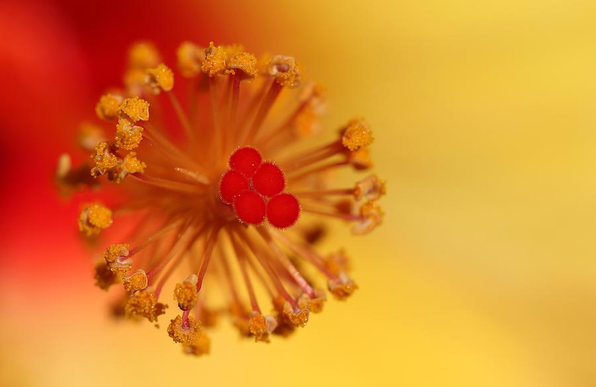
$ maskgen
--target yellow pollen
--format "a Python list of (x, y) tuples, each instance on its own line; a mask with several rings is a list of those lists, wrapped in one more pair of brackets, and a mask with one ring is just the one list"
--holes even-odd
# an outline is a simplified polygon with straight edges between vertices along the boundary
[(106, 207), (100, 204), (92, 204), (84, 207), (79, 217), (79, 229), (87, 236), (91, 236), (99, 234), (102, 230), (108, 228), (112, 223), (112, 211)]
[(142, 68), (130, 68), (125, 74), (123, 78), (124, 85), (125, 85), (129, 95), (139, 95), (144, 94), (146, 89), (145, 84), (146, 73), (146, 69)]
[(338, 280), (328, 280), (328, 288), (335, 298), (339, 300), (344, 300), (351, 295), (354, 291), (358, 289), (357, 284), (343, 272), (340, 272)]
[(177, 51), (177, 55), (178, 67), (183, 77), (191, 78), (197, 75), (201, 70), (201, 65), (204, 59), (205, 55), (204, 49), (202, 49), (193, 43), (186, 41), (181, 44)]
[(277, 322), (273, 316), (263, 316), (262, 314), (252, 311), (248, 323), (248, 329), (251, 334), (255, 336), (255, 341), (269, 342), (269, 334), (273, 332), (277, 326)]
[(157, 66), (161, 61), (160, 55), (158, 50), (152, 43), (148, 42), (140, 42), (135, 44), (129, 49), (128, 58), (128, 62), (129, 68), (145, 69)]
[(337, 275), (342, 272), (347, 272), (350, 268), (350, 264), (349, 259), (346, 254), (344, 250), (339, 251), (328, 255), (325, 261), (325, 265), (328, 270), (333, 273)]
[(243, 72), (246, 77), (253, 78), (257, 73), (257, 61), (256, 57), (252, 54), (245, 52), (241, 52), (231, 57), (228, 63), (226, 73), (231, 74), (236, 74), (236, 70)]
[(146, 274), (143, 269), (138, 269), (137, 271), (129, 276), (124, 276), (123, 281), (124, 288), (128, 293), (133, 293), (137, 291), (145, 289), (148, 285), (148, 279)]
[(198, 320), (191, 316), (188, 316), (188, 322), (187, 326), (184, 326), (182, 317), (178, 315), (173, 319), (171, 321), (167, 329), (168, 335), (177, 343), (181, 343), (188, 346), (192, 346), (197, 345), (202, 334), (201, 328), (199, 320)]
[(119, 106), (122, 101), (122, 97), (114, 94), (107, 94), (102, 96), (96, 106), (96, 112), (97, 116), (101, 119), (107, 120), (111, 120), (116, 118), (119, 110)]
[(151, 322), (156, 322), (158, 317), (166, 312), (167, 305), (157, 302), (152, 287), (148, 287), (143, 290), (138, 291), (129, 297), (128, 301), (125, 307), (125, 313), (127, 317), (131, 317), (138, 316), (146, 318)]
[(121, 117), (118, 121), (116, 128), (115, 143), (117, 147), (123, 149), (130, 150), (134, 149), (138, 147), (143, 137), (143, 128), (134, 124), (135, 123), (127, 118)]
[(118, 163), (118, 159), (116, 155), (112, 152), (111, 147), (111, 143), (105, 141), (101, 141), (95, 148), (95, 154), (91, 156), (95, 164), (91, 170), (91, 174), (93, 177), (97, 177), (106, 173), (110, 170), (116, 167)]
[(221, 46), (215, 46), (212, 41), (210, 44), (205, 50), (205, 58), (202, 64), (202, 71), (207, 74), (211, 77), (224, 74), (227, 67), (227, 56), (226, 49)]
[(108, 179), (113, 181), (119, 184), (123, 181), (128, 174), (143, 173), (145, 168), (146, 168), (146, 164), (138, 159), (135, 152), (130, 152), (119, 162), (115, 169), (109, 171), (108, 175)]
[(105, 251), (103, 257), (107, 264), (109, 269), (114, 272), (118, 272), (123, 274), (132, 268), (132, 258), (128, 258), (130, 245), (126, 244), (111, 244)]
[(301, 308), (295, 311), (289, 302), (284, 302), (282, 313), (287, 322), (296, 327), (305, 327), (309, 319), (309, 310), (307, 309)]
[(174, 299), (177, 300), (179, 308), (184, 311), (192, 309), (195, 305), (197, 301), (198, 297), (196, 289), (196, 285), (198, 281), (198, 277), (193, 274), (186, 280), (181, 283), (176, 284), (174, 292)]
[(231, 45), (226, 45), (222, 46), (228, 58), (229, 58), (240, 53), (244, 52), (244, 46), (239, 44), (233, 44)]
[(293, 57), (279, 55), (275, 55), (271, 60), (268, 67), (268, 73), (275, 78), (276, 82), (285, 87), (294, 88), (301, 84), (301, 75), (300, 68)]
[(126, 257), (129, 255), (129, 251), (130, 245), (128, 244), (113, 244), (108, 247), (104, 253), (104, 258), (107, 263), (112, 263), (118, 261), (122, 257)]
[(302, 309), (307, 309), (313, 313), (320, 313), (323, 309), (325, 303), (327, 299), (325, 291), (321, 289), (317, 289), (315, 292), (315, 298), (311, 298), (306, 294), (301, 295), (298, 300), (298, 306)]
[[(167, 67), (153, 43), (140, 43), (131, 47), (122, 87), (108, 89), (95, 105), (97, 116), (115, 127), (111, 133), (94, 124), (82, 124), (77, 143), (92, 156), (77, 166), (66, 153), (59, 160), (54, 181), (63, 193), (85, 188), (107, 188), (104, 198), (121, 203), (118, 209), (118, 232), (102, 231), (113, 223), (111, 210), (100, 204), (85, 204), (78, 218), (80, 232), (93, 237), (103, 232), (116, 239), (106, 243), (102, 261), (95, 265), (95, 285), (105, 290), (118, 283), (120, 295), (112, 308), (112, 315), (156, 323), (165, 313), (172, 293), (181, 315), (167, 318), (167, 334), (189, 355), (201, 356), (210, 352), (210, 339), (204, 332), (221, 316), (230, 320), (244, 338), (267, 343), (275, 336), (288, 336), (307, 324), (312, 313), (322, 312), (329, 298), (346, 299), (359, 287), (347, 274), (351, 266), (343, 250), (323, 257), (315, 246), (327, 235), (326, 219), (346, 220), (353, 234), (365, 234), (382, 223), (384, 215), (377, 203), (386, 192), (386, 185), (375, 174), (362, 178), (351, 187), (334, 187), (329, 177), (339, 168), (365, 170), (372, 167), (369, 146), (373, 141), (370, 125), (360, 118), (344, 122), (331, 143), (302, 151), (296, 141), (321, 131), (321, 118), (326, 108), (325, 89), (318, 83), (301, 79), (303, 68), (293, 57), (265, 55), (259, 59), (239, 45), (210, 45), (203, 47), (184, 41), (176, 51), (177, 69)], [(294, 191), (311, 219), (302, 219), (287, 237), (270, 226), (291, 218), (284, 208), (259, 211), (271, 225), (264, 231), (251, 220), (250, 208), (224, 200), (249, 181), (268, 178), (269, 172), (257, 173), (260, 151), (265, 159), (279, 152), (281, 165), (291, 175), (286, 193)], [(271, 314), (264, 314), (257, 304), (266, 299), (274, 304)], [(265, 192), (268, 184), (261, 186), (248, 183), (250, 194)], [(183, 267), (200, 273), (173, 280)], [(164, 96), (169, 104), (163, 112), (153, 110)], [(230, 297), (211, 296), (211, 285), (222, 287), (219, 292)], [(188, 86), (183, 101), (173, 87)], [(123, 243), (113, 244), (125, 234), (135, 247)], [(310, 208), (307, 202), (322, 197), (327, 199)], [(197, 291), (199, 276), (204, 287), (202, 297)], [(174, 79), (175, 70), (188, 80)]]
[(359, 223), (352, 227), (351, 233), (360, 235), (365, 234), (371, 231), (381, 224), (383, 220), (384, 214), (379, 206), (373, 202), (367, 202), (360, 207), (360, 215), (363, 219)]
[(149, 87), (150, 87), (154, 94), (159, 94), (162, 90), (167, 92), (172, 90), (174, 83), (174, 75), (172, 71), (169, 67), (162, 63), (160, 63), (156, 68), (148, 69), (146, 73), (147, 75), (145, 81)]
[(352, 119), (347, 125), (342, 135), (342, 143), (345, 147), (351, 151), (355, 151), (363, 147), (369, 146), (373, 142), (373, 138), (372, 133), (370, 127), (367, 122), (362, 119)]
[(124, 114), (134, 122), (141, 121), (147, 121), (149, 118), (149, 104), (147, 101), (135, 96), (136, 97), (127, 98), (120, 104), (119, 108), (120, 112)]
[(375, 201), (382, 197), (382, 196), (386, 194), (386, 183), (382, 181), (375, 175), (371, 175), (356, 183), (354, 191), (354, 195), (356, 200), (361, 200), (365, 198), (370, 201)]
[(183, 344), (183, 350), (186, 354), (198, 356), (205, 355), (210, 353), (210, 340), (206, 333), (203, 331), (198, 340), (195, 344), (189, 345)]

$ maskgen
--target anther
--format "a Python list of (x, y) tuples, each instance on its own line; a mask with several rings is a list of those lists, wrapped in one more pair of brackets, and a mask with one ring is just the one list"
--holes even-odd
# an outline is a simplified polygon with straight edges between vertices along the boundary
[(358, 287), (356, 283), (343, 272), (341, 272), (337, 278), (328, 280), (328, 288), (335, 298), (339, 300), (344, 300), (352, 294)]
[(101, 119), (107, 120), (111, 120), (115, 119), (118, 115), (119, 110), (119, 106), (122, 101), (122, 97), (118, 95), (114, 94), (107, 94), (102, 96), (97, 104), (95, 109), (97, 116)]
[(273, 316), (267, 315), (264, 316), (260, 313), (253, 311), (250, 315), (248, 323), (248, 329), (251, 334), (255, 336), (255, 341), (269, 342), (269, 335), (274, 331), (277, 326), (277, 321)]
[(178, 67), (183, 77), (191, 78), (197, 75), (201, 70), (202, 63), (205, 57), (205, 53), (203, 49), (191, 42), (186, 41), (181, 44), (177, 51), (177, 55)]
[(102, 230), (108, 228), (112, 223), (112, 211), (106, 207), (100, 204), (92, 204), (84, 207), (79, 217), (79, 230), (88, 236), (98, 235)]
[(178, 303), (179, 308), (184, 311), (191, 310), (195, 305), (197, 301), (198, 297), (196, 289), (196, 286), (198, 282), (198, 278), (196, 274), (193, 274), (181, 283), (177, 283), (175, 287), (174, 294), (174, 298)]
[(373, 141), (372, 132), (368, 123), (362, 119), (352, 119), (346, 126), (343, 130), (341, 139), (343, 146), (351, 151), (355, 151), (363, 147), (370, 145)]
[(280, 85), (292, 88), (297, 87), (301, 84), (301, 75), (299, 66), (293, 57), (280, 55), (276, 55), (270, 60), (268, 67), (268, 73), (275, 78), (275, 79)]
[(231, 56), (228, 62), (226, 73), (231, 74), (235, 74), (238, 72), (240, 72), (243, 78), (253, 78), (257, 73), (257, 60), (255, 56), (246, 52), (242, 52)]
[(282, 315), (288, 323), (296, 327), (305, 327), (309, 319), (309, 310), (304, 308), (300, 308), (298, 307), (294, 308), (289, 302), (285, 302), (283, 305)]
[(315, 296), (311, 297), (306, 294), (303, 294), (299, 297), (297, 302), (299, 307), (303, 309), (307, 309), (313, 313), (320, 313), (323, 309), (324, 305), (327, 300), (326, 292), (322, 289), (315, 289)]
[(132, 174), (143, 173), (145, 168), (146, 168), (146, 164), (138, 159), (135, 152), (130, 152), (123, 159), (119, 161), (115, 168), (109, 171), (108, 172), (108, 179), (118, 184), (122, 182), (128, 174)]
[(115, 145), (119, 148), (130, 150), (134, 149), (138, 147), (143, 137), (143, 128), (134, 124), (130, 119), (121, 117), (118, 122), (116, 129), (115, 141)]
[(153, 287), (149, 287), (136, 292), (130, 296), (125, 307), (125, 312), (128, 317), (135, 316), (145, 317), (151, 322), (156, 322), (159, 316), (165, 313), (167, 305), (157, 302)]
[(161, 63), (155, 68), (147, 70), (145, 81), (146, 83), (151, 89), (154, 94), (159, 94), (162, 90), (167, 92), (172, 90), (174, 83), (174, 76), (172, 71), (169, 67), (162, 63)]
[(155, 46), (155, 45), (149, 42), (138, 42), (131, 46), (128, 53), (128, 64), (130, 68), (138, 68), (143, 69), (155, 67), (161, 60), (159, 52)]
[(127, 98), (123, 100), (119, 107), (119, 111), (124, 114), (134, 122), (141, 121), (147, 121), (149, 118), (149, 104), (147, 101), (135, 96), (136, 97)]
[(172, 319), (167, 329), (168, 334), (176, 343), (180, 343), (191, 346), (193, 345), (197, 345), (202, 334), (200, 322), (192, 316), (186, 316), (186, 319), (179, 315)]
[(227, 56), (226, 49), (221, 46), (215, 46), (213, 42), (210, 42), (210, 46), (205, 49), (205, 57), (201, 67), (203, 72), (207, 74), (211, 77), (218, 75), (222, 75), (225, 71), (227, 67)]
[(104, 258), (107, 264), (109, 269), (115, 272), (125, 273), (127, 271), (132, 268), (133, 263), (132, 258), (128, 258), (129, 253), (130, 245), (126, 244), (113, 244), (108, 247), (104, 253)]
[(353, 234), (357, 234), (360, 235), (365, 234), (371, 231), (381, 224), (383, 219), (384, 215), (380, 207), (372, 202), (368, 202), (360, 207), (360, 211), (361, 221), (357, 224), (353, 226), (351, 230)]
[(370, 201), (374, 201), (385, 195), (386, 191), (386, 183), (382, 181), (375, 175), (370, 175), (356, 183), (354, 190), (354, 196), (356, 200), (361, 200), (365, 198)]
[(148, 279), (146, 274), (143, 269), (138, 269), (136, 272), (128, 276), (124, 276), (123, 281), (124, 288), (127, 292), (132, 293), (141, 290), (145, 289), (148, 285)]

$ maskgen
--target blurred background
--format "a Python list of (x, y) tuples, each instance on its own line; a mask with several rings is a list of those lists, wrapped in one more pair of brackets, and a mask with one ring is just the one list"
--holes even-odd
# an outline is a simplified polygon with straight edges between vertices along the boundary
[[(596, 320), (595, 306), (596, 158), (596, 3), (590, 0), (410, 1), (257, 0), (232, 2), (177, 0), (167, 1), (0, 1), (0, 168), (0, 386), (40, 386), (171, 385), (177, 382), (213, 385), (305, 386), (413, 385), (420, 386), (595, 386)], [(369, 237), (353, 238), (340, 226), (325, 248), (348, 245), (360, 290), (348, 303), (329, 302), (325, 311), (294, 337), (262, 346), (240, 338), (225, 321), (212, 335), (212, 355), (198, 359), (184, 356), (165, 334), (148, 324), (118, 324), (108, 319), (106, 294), (93, 287), (91, 262), (76, 233), (77, 205), (59, 200), (51, 183), (57, 155), (74, 147), (78, 122), (93, 115), (94, 102), (107, 87), (119, 84), (125, 64), (126, 48), (139, 38), (155, 41), (171, 65), (177, 45), (187, 39), (202, 43), (243, 43), (249, 51), (286, 53), (301, 59), (307, 74), (326, 85), (330, 101), (325, 124), (331, 130), (353, 116), (365, 116), (374, 127), (376, 172), (388, 181), (389, 195), (383, 201), (387, 222)]]

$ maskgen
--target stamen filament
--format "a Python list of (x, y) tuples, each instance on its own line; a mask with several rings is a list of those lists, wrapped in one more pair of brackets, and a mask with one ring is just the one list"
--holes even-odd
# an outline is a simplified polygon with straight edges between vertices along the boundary
[(258, 132), (262, 124), (265, 119), (278, 96), (283, 88), (283, 86), (276, 82), (273, 82), (262, 103), (250, 129), (247, 138), (246, 142), (249, 143), (254, 139)]
[[(237, 243), (232, 243), (234, 249), (238, 260), (242, 275), (246, 285), (248, 292), (251, 304), (252, 310), (261, 313), (257, 300), (246, 266), (246, 262), (247, 260), (245, 252)], [(234, 237), (228, 229), (230, 239), (233, 239)]]
[(362, 221), (362, 217), (357, 215), (354, 215), (338, 213), (327, 212), (315, 209), (308, 206), (302, 205), (302, 209), (304, 212), (325, 216), (335, 218), (342, 220), (349, 221)]
[[(295, 310), (298, 309), (298, 305), (294, 299), (285, 289), (281, 281), (275, 272), (271, 265), (269, 261), (265, 259), (259, 254), (258, 250), (246, 233), (246, 231), (238, 228), (235, 230), (239, 235), (240, 239), (248, 246), (251, 251), (253, 256), (257, 258), (257, 259), (261, 265), (265, 270), (271, 279), (274, 285), (278, 292), (284, 299), (290, 303)], [(235, 241), (233, 239), (233, 244)]]
[(196, 182), (207, 185), (210, 183), (209, 179), (204, 175), (195, 171), (193, 171), (186, 169), (178, 167), (173, 168), (175, 171), (180, 173)]
[(343, 144), (338, 140), (327, 145), (317, 149), (308, 151), (294, 157), (282, 163), (286, 172), (287, 173), (318, 162), (335, 155), (344, 150)]
[(172, 248), (170, 253), (167, 258), (162, 260), (157, 266), (147, 272), (146, 274), (148, 278), (154, 277), (156, 275), (173, 259), (179, 254), (182, 248), (186, 244), (185, 242), (189, 235), (193, 235), (190, 231), (193, 229), (190, 227), (186, 227), (182, 233), (176, 236), (176, 240)]
[(151, 124), (147, 124), (145, 128), (146, 129), (145, 136), (152, 142), (158, 145), (173, 156), (182, 161), (184, 164), (192, 166), (194, 169), (201, 170), (201, 167), (197, 163), (192, 160), (176, 146), (170, 142), (167, 138), (158, 131)]
[(314, 297), (315, 294), (313, 289), (287, 257), (285, 253), (280, 249), (270, 235), (268, 230), (263, 227), (258, 229), (259, 234), (261, 235), (280, 262), (288, 271), (294, 280), (309, 296)]
[(350, 164), (348, 160), (344, 160), (342, 161), (332, 161), (328, 163), (319, 166), (303, 172), (295, 176), (290, 176), (289, 179), (293, 181), (297, 181), (311, 175), (336, 168)]
[(202, 188), (197, 186), (165, 179), (150, 176), (145, 174), (138, 173), (131, 175), (137, 181), (152, 185), (156, 187), (177, 191), (186, 193), (191, 194), (197, 194)]
[(218, 235), (221, 228), (221, 224), (217, 224), (212, 230), (207, 242), (206, 246), (204, 250), (202, 262), (199, 272), (197, 273), (198, 279), (196, 287), (197, 289), (197, 293), (200, 292), (203, 283), (204, 277), (207, 271), (215, 244)]
[(178, 221), (171, 223), (167, 226), (163, 227), (151, 235), (143, 242), (129, 251), (128, 257), (131, 257), (138, 253), (151, 244), (161, 239), (167, 235), (171, 231), (176, 227), (180, 225), (182, 221), (178, 219)]
[(347, 188), (345, 189), (337, 189), (321, 190), (311, 191), (293, 192), (294, 196), (309, 197), (332, 196), (350, 196), (354, 195), (354, 188)]
[(280, 232), (276, 231), (278, 230), (271, 229), (270, 233), (287, 246), (297, 254), (305, 258), (311, 262), (317, 269), (323, 273), (329, 278), (333, 279), (337, 279), (338, 277), (327, 269), (324, 264), (323, 259), (306, 246), (302, 246), (292, 241)]
[(182, 108), (180, 103), (175, 93), (170, 91), (165, 94), (167, 94), (172, 104), (180, 122), (188, 138), (192, 140), (194, 137), (194, 131), (190, 121), (186, 114)]

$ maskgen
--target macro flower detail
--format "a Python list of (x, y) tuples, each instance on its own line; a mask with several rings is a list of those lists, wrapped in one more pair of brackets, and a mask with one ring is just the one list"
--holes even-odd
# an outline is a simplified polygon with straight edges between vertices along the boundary
[(285, 337), (308, 324), (314, 314), (322, 312), (329, 292), (335, 299), (345, 300), (359, 288), (349, 275), (350, 263), (344, 250), (324, 255), (315, 246), (327, 233), (324, 220), (339, 220), (350, 224), (352, 234), (366, 234), (381, 224), (384, 215), (377, 201), (386, 193), (385, 182), (372, 173), (348, 187), (331, 187), (330, 173), (343, 169), (366, 172), (372, 168), (369, 146), (374, 142), (370, 125), (359, 117), (342, 126), (332, 140), (317, 146), (301, 145), (301, 139), (320, 133), (325, 96), (321, 86), (304, 78), (300, 65), (293, 57), (278, 55), (257, 57), (238, 46), (210, 45), (204, 48), (185, 41), (177, 51), (177, 65), (182, 78), (175, 81), (175, 72), (163, 62), (160, 54), (152, 43), (144, 42), (131, 47), (123, 89), (114, 89), (100, 98), (95, 109), (99, 121), (80, 143), (89, 161), (73, 169), (70, 155), (62, 155), (56, 177), (61, 192), (72, 194), (87, 187), (104, 188), (109, 207), (96, 203), (84, 205), (79, 217), (80, 231), (105, 247), (102, 259), (96, 266), (95, 278), (97, 286), (105, 290), (117, 287), (120, 294), (119, 315), (156, 323), (172, 301), (181, 312), (171, 318), (166, 333), (190, 355), (208, 354), (212, 346), (207, 331), (219, 315), (227, 315), (241, 336), (268, 343), (275, 336)]

